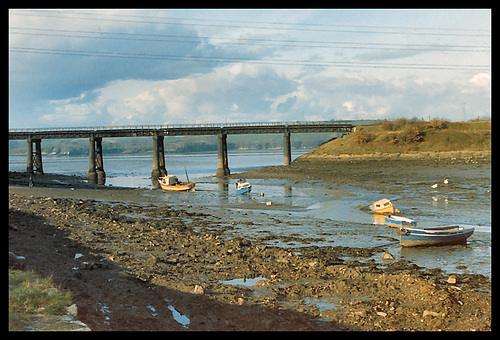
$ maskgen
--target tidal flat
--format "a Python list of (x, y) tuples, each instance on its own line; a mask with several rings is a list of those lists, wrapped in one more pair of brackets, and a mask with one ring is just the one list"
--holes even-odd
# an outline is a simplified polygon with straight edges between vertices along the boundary
[[(274, 167), (262, 169), (260, 174), (238, 174), (234, 177), (254, 178), (253, 196), (237, 199), (230, 192), (233, 179), (228, 179), (229, 190), (221, 196), (218, 183), (208, 180), (198, 192), (171, 196), (155, 190), (89, 186), (73, 176), (40, 176), (35, 179), (35, 187), (29, 188), (22, 174), (12, 174), (9, 189), (9, 251), (26, 258), (24, 267), (44, 276), (52, 276), (54, 282), (71, 291), (78, 309), (78, 318), (93, 330), (469, 330), (491, 330), (491, 274), (480, 268), (491, 267), (491, 221), (486, 217), (491, 211), (490, 161), (482, 158), (454, 163), (448, 157), (445, 162), (421, 161), (408, 166), (397, 163), (383, 167), (367, 164), (322, 162), (315, 165), (316, 174), (311, 169), (312, 163), (295, 162), (289, 167)], [(475, 251), (490, 253), (481, 267), (475, 267), (465, 262), (450, 264), (435, 254), (439, 249), (406, 254), (400, 249), (393, 229), (373, 224), (372, 217), (360, 208), (378, 195), (388, 195), (405, 216), (427, 221), (447, 222), (454, 219), (463, 202), (474, 202), (475, 221), (481, 220), (479, 231), (467, 246), (451, 246), (444, 250), (458, 258), (476, 256)], [(449, 176), (451, 185), (433, 193), (430, 184)], [(395, 256), (394, 260), (385, 262), (382, 258), (386, 250)], [(320, 194), (310, 198), (312, 184)], [(271, 189), (278, 187), (282, 194), (273, 194)], [(470, 214), (460, 213), (459, 217), (464, 221)]]

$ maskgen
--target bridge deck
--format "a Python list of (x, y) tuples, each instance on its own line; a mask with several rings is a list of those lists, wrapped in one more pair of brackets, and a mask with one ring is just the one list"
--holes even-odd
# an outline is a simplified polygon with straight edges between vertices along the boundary
[(21, 129), (9, 129), (9, 140), (36, 139), (90, 138), (90, 136), (101, 137), (135, 137), (152, 136), (159, 133), (165, 136), (198, 135), (237, 134), (255, 134), (291, 132), (296, 133), (327, 132), (351, 132), (354, 126), (352, 121), (310, 121), (306, 122), (276, 122), (209, 124), (193, 124), (159, 125), (121, 126), (99, 127), (77, 127), (55, 128)]

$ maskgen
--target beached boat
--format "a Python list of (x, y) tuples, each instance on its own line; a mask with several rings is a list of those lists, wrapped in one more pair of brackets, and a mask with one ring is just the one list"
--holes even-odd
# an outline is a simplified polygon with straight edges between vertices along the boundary
[(447, 245), (454, 244), (467, 244), (467, 238), (471, 236), (474, 231), (474, 227), (455, 225), (450, 225), (448, 226), (444, 226), (421, 228), (401, 228), (396, 232), (400, 237), (400, 244), (404, 247), (427, 246)]
[(385, 217), (385, 224), (386, 224), (391, 227), (409, 227), (411, 228), (416, 227), (417, 223), (416, 221), (411, 219), (399, 216), (389, 215)]
[(194, 192), (195, 182), (183, 182), (179, 181), (177, 177), (173, 175), (165, 175), (167, 176), (159, 177), (158, 181), (162, 189), (169, 191), (184, 191), (193, 190)]
[(249, 193), (251, 190), (252, 186), (247, 182), (243, 182), (243, 180), (239, 180), (236, 184), (236, 193), (239, 194)]
[(394, 209), (393, 204), (387, 199), (382, 199), (380, 200), (375, 202), (371, 205), (369, 206), (372, 211), (376, 213), (383, 214), (393, 214), (399, 212), (397, 209)]

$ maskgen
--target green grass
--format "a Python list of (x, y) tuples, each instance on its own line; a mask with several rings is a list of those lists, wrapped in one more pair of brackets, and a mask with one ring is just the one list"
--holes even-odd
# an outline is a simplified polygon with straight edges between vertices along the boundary
[(384, 121), (380, 124), (369, 126), (359, 126), (355, 132), (327, 143), (311, 151), (308, 155), (325, 156), (330, 156), (344, 154), (358, 155), (363, 154), (390, 153), (425, 152), (454, 151), (480, 151), (491, 150), (491, 121), (451, 122), (438, 120), (427, 121), (401, 118), (393, 121)]
[(56, 288), (51, 278), (41, 278), (32, 271), (9, 270), (9, 330), (22, 330), (26, 324), (30, 322), (31, 316), (36, 314), (57, 315), (65, 313), (65, 308), (71, 304), (71, 294)]

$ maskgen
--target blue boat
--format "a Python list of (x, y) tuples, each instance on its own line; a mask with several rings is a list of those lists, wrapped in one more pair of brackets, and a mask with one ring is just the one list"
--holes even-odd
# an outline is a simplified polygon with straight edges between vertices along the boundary
[(241, 180), (239, 180), (236, 184), (236, 193), (239, 194), (249, 193), (250, 192), (252, 187), (248, 182), (244, 182)]
[(449, 245), (454, 244), (467, 244), (467, 238), (473, 234), (475, 228), (471, 227), (456, 225), (448, 225), (450, 226), (445, 226), (422, 228), (401, 228), (396, 232), (400, 237), (400, 244), (404, 247), (427, 246)]
[(417, 222), (411, 219), (403, 217), (398, 216), (388, 215), (389, 216), (385, 216), (385, 222), (388, 226), (393, 227), (415, 227), (417, 226)]

